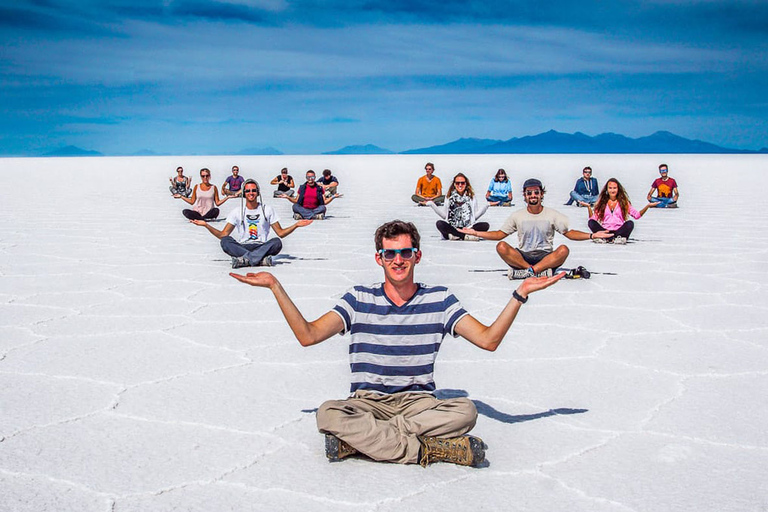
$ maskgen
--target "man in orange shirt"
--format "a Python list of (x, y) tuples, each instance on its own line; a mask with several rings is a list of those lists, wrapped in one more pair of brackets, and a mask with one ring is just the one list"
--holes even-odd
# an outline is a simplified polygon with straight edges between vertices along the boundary
[(434, 163), (428, 162), (425, 167), (426, 174), (418, 180), (415, 193), (412, 197), (412, 200), (421, 206), (425, 206), (427, 201), (431, 200), (437, 205), (442, 205), (444, 201), (445, 197), (442, 193), (442, 184), (439, 178), (433, 175), (434, 171)]

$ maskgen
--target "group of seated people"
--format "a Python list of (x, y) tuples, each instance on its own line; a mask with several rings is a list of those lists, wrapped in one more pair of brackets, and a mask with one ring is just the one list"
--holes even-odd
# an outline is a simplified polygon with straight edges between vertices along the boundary
[[(660, 177), (654, 181), (647, 196), (648, 204), (639, 211), (632, 206), (626, 191), (617, 179), (611, 178), (600, 191), (590, 167), (583, 168), (583, 177), (578, 180), (568, 203), (586, 207), (588, 211), (588, 224), (591, 234), (568, 229), (566, 217), (541, 205), (545, 190), (538, 179), (527, 180), (523, 188), (524, 198), (527, 208), (514, 213), (499, 231), (489, 232), (489, 223), (477, 221), (489, 208), (512, 200), (511, 186), (501, 189), (499, 183), (509, 183), (509, 178), (501, 168), (492, 180), (486, 193), (486, 201), (479, 201), (466, 174), (459, 173), (454, 176), (446, 195), (442, 195), (442, 186), (438, 177), (434, 175), (434, 164), (428, 163), (425, 168), (427, 174), (421, 177), (412, 200), (420, 205), (430, 206), (441, 218), (435, 225), (444, 240), (478, 240), (482, 238), (500, 240), (513, 232), (519, 232), (521, 249), (512, 250), (506, 243), (499, 243), (499, 254), (512, 267), (510, 278), (522, 278), (538, 274), (543, 270), (552, 269), (563, 263), (568, 253), (565, 245), (553, 250), (552, 241), (555, 230), (574, 240), (590, 239), (597, 243), (625, 244), (634, 228), (634, 221), (642, 217), (649, 208), (676, 208), (679, 195), (676, 181), (668, 176), (668, 167), (665, 163), (659, 166)], [(538, 269), (535, 267), (546, 258), (550, 259)]]
[[(434, 173), (435, 168), (433, 163), (429, 162), (425, 166), (425, 175), (419, 178), (414, 195), (412, 195), (412, 200), (421, 206), (426, 206), (430, 201), (438, 206), (443, 205), (446, 196), (442, 194), (442, 182)], [(513, 196), (511, 183), (504, 169), (499, 169), (489, 185), (485, 195), (488, 206), (513, 206), (512, 200)], [(474, 191), (470, 193), (474, 198)], [(469, 186), (466, 190), (471, 190)], [(453, 189), (453, 185), (449, 188)]]
[[(191, 188), (191, 179), (184, 175), (183, 167), (177, 167), (177, 176), (169, 178), (171, 184), (169, 188), (174, 198), (179, 198), (190, 204), (191, 208), (182, 210), (182, 214), (190, 220), (214, 220), (221, 214), (218, 207), (232, 197), (243, 197), (243, 188), (246, 181), (239, 173), (239, 166), (233, 166), (231, 175), (223, 182), (221, 197), (217, 187), (211, 183), (211, 172), (207, 167), (200, 170), (201, 183)], [(278, 187), (272, 195), (277, 198), (284, 198), (293, 203), (294, 219), (325, 219), (326, 205), (334, 199), (343, 196), (337, 192), (339, 181), (329, 169), (325, 169), (321, 178), (317, 180), (313, 170), (306, 171), (306, 183), (299, 186), (297, 193), (294, 179), (288, 173), (287, 168), (283, 168), (280, 173), (269, 183)]]

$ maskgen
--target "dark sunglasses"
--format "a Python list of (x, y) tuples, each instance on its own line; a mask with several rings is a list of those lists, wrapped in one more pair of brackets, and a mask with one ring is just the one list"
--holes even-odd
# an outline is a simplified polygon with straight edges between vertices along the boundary
[(418, 249), (412, 248), (405, 248), (401, 249), (382, 249), (377, 252), (382, 256), (385, 261), (390, 261), (394, 260), (397, 254), (400, 254), (403, 259), (409, 259), (413, 258), (415, 254)]
[(254, 189), (245, 189), (244, 192), (247, 193), (258, 193), (258, 189), (252, 188)]
[(454, 181), (454, 184), (457, 185), (466, 185), (466, 181)]
[(525, 193), (526, 196), (539, 195), (541, 195), (541, 191), (537, 189), (532, 189), (534, 190), (526, 190)]

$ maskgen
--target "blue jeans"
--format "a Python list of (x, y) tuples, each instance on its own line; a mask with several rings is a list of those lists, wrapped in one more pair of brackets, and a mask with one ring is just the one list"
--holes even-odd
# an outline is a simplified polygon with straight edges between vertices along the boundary
[(591, 205), (594, 205), (598, 198), (598, 195), (581, 195), (574, 191), (570, 191), (570, 198), (567, 204), (569, 205), (574, 202), (585, 202)]
[(489, 202), (511, 202), (511, 199), (509, 199), (509, 196), (505, 194), (506, 195), (492, 195), (487, 198), (488, 203)]
[(274, 238), (270, 239), (265, 242), (258, 242), (240, 243), (230, 236), (226, 236), (221, 239), (221, 247), (224, 252), (230, 256), (235, 257), (245, 256), (252, 266), (256, 266), (267, 256), (278, 255), (283, 246), (280, 238)]
[(676, 202), (671, 198), (656, 197), (652, 197), (650, 202), (653, 203), (658, 202), (659, 204), (655, 207), (660, 208), (665, 208), (674, 203)]
[(315, 215), (320, 214), (325, 214), (326, 210), (326, 205), (320, 205), (313, 209), (309, 209), (302, 206), (296, 203), (294, 203), (292, 208), (294, 213), (298, 213), (303, 219), (312, 219)]

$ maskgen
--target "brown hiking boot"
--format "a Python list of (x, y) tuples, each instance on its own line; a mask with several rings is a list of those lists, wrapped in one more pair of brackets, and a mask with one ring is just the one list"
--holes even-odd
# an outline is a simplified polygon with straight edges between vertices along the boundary
[(358, 453), (357, 451), (345, 442), (339, 439), (335, 436), (331, 434), (325, 434), (325, 445), (326, 455), (330, 462), (337, 462), (351, 455)]
[(435, 462), (449, 462), (461, 465), (471, 466), (475, 467), (480, 464), (485, 460), (485, 450), (486, 446), (480, 438), (466, 435), (452, 438), (430, 437), (418, 437), (422, 445), (419, 458), (421, 466), (425, 467), (429, 464)]

